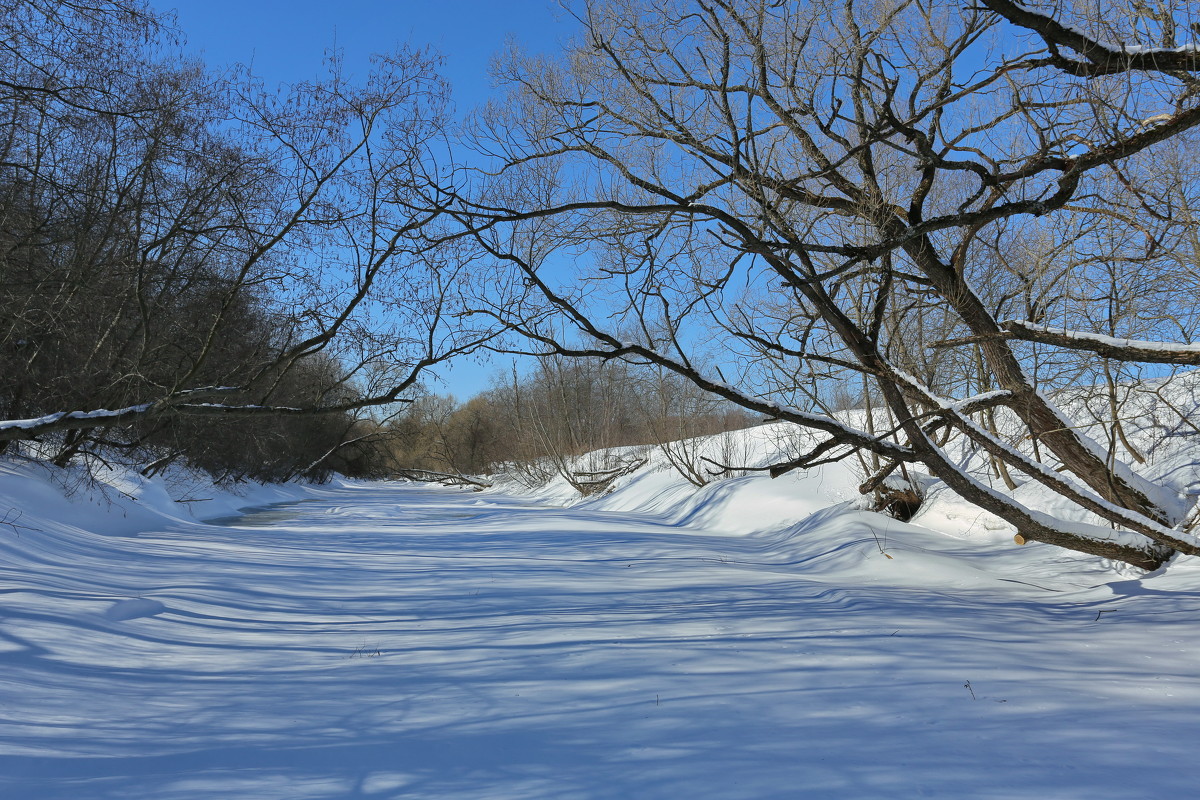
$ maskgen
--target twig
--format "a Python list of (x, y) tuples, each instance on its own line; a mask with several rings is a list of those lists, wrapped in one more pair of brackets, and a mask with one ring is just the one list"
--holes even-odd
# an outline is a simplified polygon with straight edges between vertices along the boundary
[[(23, 516), (23, 512), (14, 508), (10, 508), (0, 520), (0, 524), (10, 526), (19, 539), (21, 529), (32, 532), (41, 530), (36, 528), (17, 524), (17, 521)], [(14, 511), (16, 516), (12, 516)]]

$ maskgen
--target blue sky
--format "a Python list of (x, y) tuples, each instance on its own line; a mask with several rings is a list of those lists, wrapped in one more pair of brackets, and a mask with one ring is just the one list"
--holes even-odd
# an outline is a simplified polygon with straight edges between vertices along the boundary
[(510, 35), (534, 51), (555, 51), (560, 40), (571, 33), (575, 25), (553, 0), (510, 0), (506, 2), (475, 0), (446, 0), (442, 3), (407, 0), (342, 0), (338, 2), (299, 0), (151, 0), (156, 9), (177, 11), (179, 26), (187, 37), (189, 50), (201, 53), (212, 67), (234, 62), (252, 63), (255, 72), (270, 81), (296, 81), (313, 77), (321, 71), (324, 52), (335, 45), (344, 51), (348, 67), (357, 72), (364, 72), (369, 54), (390, 50), (402, 43), (432, 46), (447, 58), (443, 72), (454, 87), (456, 103), (463, 109), (483, 101), (489, 92), (488, 63)]
[[(370, 54), (394, 49), (399, 44), (430, 45), (446, 58), (442, 73), (452, 84), (456, 106), (461, 113), (483, 102), (490, 92), (489, 61), (510, 36), (532, 51), (554, 52), (576, 25), (553, 0), (446, 0), (442, 3), (407, 0), (342, 0), (338, 2), (296, 0), (150, 0), (159, 11), (175, 11), (189, 51), (202, 55), (211, 68), (238, 62), (252, 65), (256, 73), (269, 82), (297, 82), (321, 74), (326, 50), (336, 46), (343, 51), (347, 68), (354, 73), (365, 74)], [(508, 360), (492, 364), (463, 360), (437, 369), (438, 381), (430, 381), (430, 389), (465, 399), (488, 387), (489, 374), (508, 365)]]

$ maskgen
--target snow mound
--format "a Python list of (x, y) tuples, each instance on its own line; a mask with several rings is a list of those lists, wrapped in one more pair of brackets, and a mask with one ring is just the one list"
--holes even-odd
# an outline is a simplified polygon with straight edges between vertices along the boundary
[(153, 599), (138, 598), (118, 601), (114, 603), (105, 611), (104, 616), (108, 621), (124, 621), (157, 615), (166, 611), (166, 606), (162, 603)]

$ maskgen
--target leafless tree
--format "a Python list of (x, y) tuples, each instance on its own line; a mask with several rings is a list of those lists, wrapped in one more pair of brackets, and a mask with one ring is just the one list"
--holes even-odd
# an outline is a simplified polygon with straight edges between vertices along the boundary
[(426, 367), (478, 346), (491, 332), (456, 320), (446, 300), (462, 266), (451, 250), (430, 254), (415, 233), (437, 216), (411, 202), (428, 180), (447, 120), (447, 88), (436, 73), (437, 57), (412, 48), (377, 58), (366, 80), (350, 83), (333, 54), (326, 78), (274, 90), (238, 67), (216, 74), (181, 57), (175, 32), (140, 0), (98, 0), (82, 3), (23, 0), (8, 4), (0, 24), (0, 411), (0, 443), (38, 438), (56, 441), (63, 462), (91, 436), (135, 444), (181, 418), (274, 418), (335, 414), (402, 401)]
[[(1073, 352), (1114, 364), (1200, 365), (1200, 349), (1187, 343), (1199, 318), (1190, 243), (1195, 241), (1195, 129), (1200, 120), (1200, 61), (1194, 5), (1164, 0), (1150, 4), (913, 0), (778, 2), (742, 0), (586, 0), (573, 8), (582, 32), (561, 59), (508, 55), (498, 69), (512, 92), (482, 115), (472, 140), (496, 165), (472, 182), (465, 179), (432, 197), (508, 275), (502, 292), (479, 293), (474, 308), (518, 330), (548, 353), (650, 362), (753, 412), (792, 421), (826, 434), (819, 446), (776, 470), (807, 467), (857, 451), (870, 453), (881, 477), (903, 464), (920, 464), (957, 493), (1016, 526), (1019, 541), (1040, 541), (1152, 568), (1176, 552), (1200, 554), (1200, 540), (1182, 525), (1185, 509), (1173, 492), (1142, 477), (1052, 400), (1054, 390), (1083, 376)], [(969, 441), (1010, 477), (1036, 481), (1094, 515), (1099, 524), (1070, 523), (1030, 508), (972, 476), (947, 452), (947, 436)], [(860, 382), (874, 409), (860, 427), (813, 409), (814, 396)], [(1113, 314), (1132, 275), (1165, 301)], [(703, 368), (693, 354), (719, 343), (721, 370)], [(1001, 435), (998, 417), (1017, 426), (1016, 436)]]
[(653, 444), (675, 471), (695, 486), (706, 485), (718, 476), (725, 476), (740, 466), (745, 466), (746, 456), (738, 451), (736, 438), (723, 435), (729, 432), (749, 427), (757, 421), (737, 407), (706, 392), (676, 373), (660, 368), (642, 368), (634, 372), (638, 380), (641, 402), (637, 404), (638, 421), (645, 429), (644, 438)]
[(650, 443), (638, 409), (644, 400), (640, 383), (633, 375), (629, 365), (618, 360), (604, 363), (571, 360), (549, 354), (527, 375), (510, 374), (491, 389), (486, 396), (502, 447), (504, 467), (530, 485), (541, 485), (559, 475), (584, 494), (595, 490), (597, 482), (640, 461), (640, 456), (611, 450)]

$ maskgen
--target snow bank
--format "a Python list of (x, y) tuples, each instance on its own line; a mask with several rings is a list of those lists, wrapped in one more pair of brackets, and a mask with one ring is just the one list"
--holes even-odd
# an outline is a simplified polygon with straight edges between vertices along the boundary
[(0, 459), (0, 552), (35, 548), (46, 551), (70, 546), (71, 540), (78, 537), (105, 536), (137, 537), (141, 532), (165, 530), (184, 524), (235, 514), (246, 508), (296, 500), (307, 496), (308, 488), (302, 484), (263, 485), (254, 482), (219, 488), (205, 474), (177, 468), (149, 479), (133, 468), (73, 465), (62, 470), (39, 461)]
[[(601, 496), (583, 497), (561, 476), (540, 487), (522, 486), (510, 476), (494, 476), (497, 491), (519, 494), (543, 502), (598, 510), (655, 514), (680, 525), (738, 534), (787, 530), (819, 512), (834, 508), (861, 509), (865, 502), (857, 489), (870, 472), (855, 456), (808, 470), (796, 470), (773, 480), (763, 468), (806, 452), (821, 440), (821, 435), (788, 423), (777, 422), (674, 445), (703, 470), (702, 457), (724, 464), (761, 470), (711, 477), (711, 482), (699, 488), (688, 481), (657, 446), (614, 449), (588, 454), (577, 460), (586, 470), (599, 464), (645, 459), (645, 466), (616, 479)], [(1092, 386), (1061, 393), (1054, 399), (1100, 447), (1115, 446), (1119, 459), (1134, 465), (1136, 473), (1160, 488), (1161, 501), (1181, 518), (1200, 495), (1200, 429), (1191, 420), (1200, 416), (1200, 370), (1165, 379), (1118, 387), (1125, 436), (1144, 461), (1139, 463), (1103, 423), (1109, 413), (1108, 397)], [(927, 489), (926, 500), (909, 527), (939, 534), (944, 547), (954, 549), (956, 542), (1013, 550), (1014, 526), (970, 503), (928, 475), (912, 473)], [(961, 438), (949, 444), (949, 455), (976, 481), (1012, 497), (1036, 515), (1049, 517), (1075, 529), (1111, 529), (1110, 524), (1035, 482), (1013, 472), (1020, 485), (1009, 490), (994, 472), (986, 456)], [(1018, 426), (1001, 418), (1001, 436), (1028, 455), (1030, 446)], [(839, 421), (853, 428), (867, 428), (863, 412), (850, 411)], [(893, 525), (885, 516), (867, 514), (859, 522), (877, 527)], [(1034, 545), (1026, 548), (1047, 557), (1048, 546)]]

